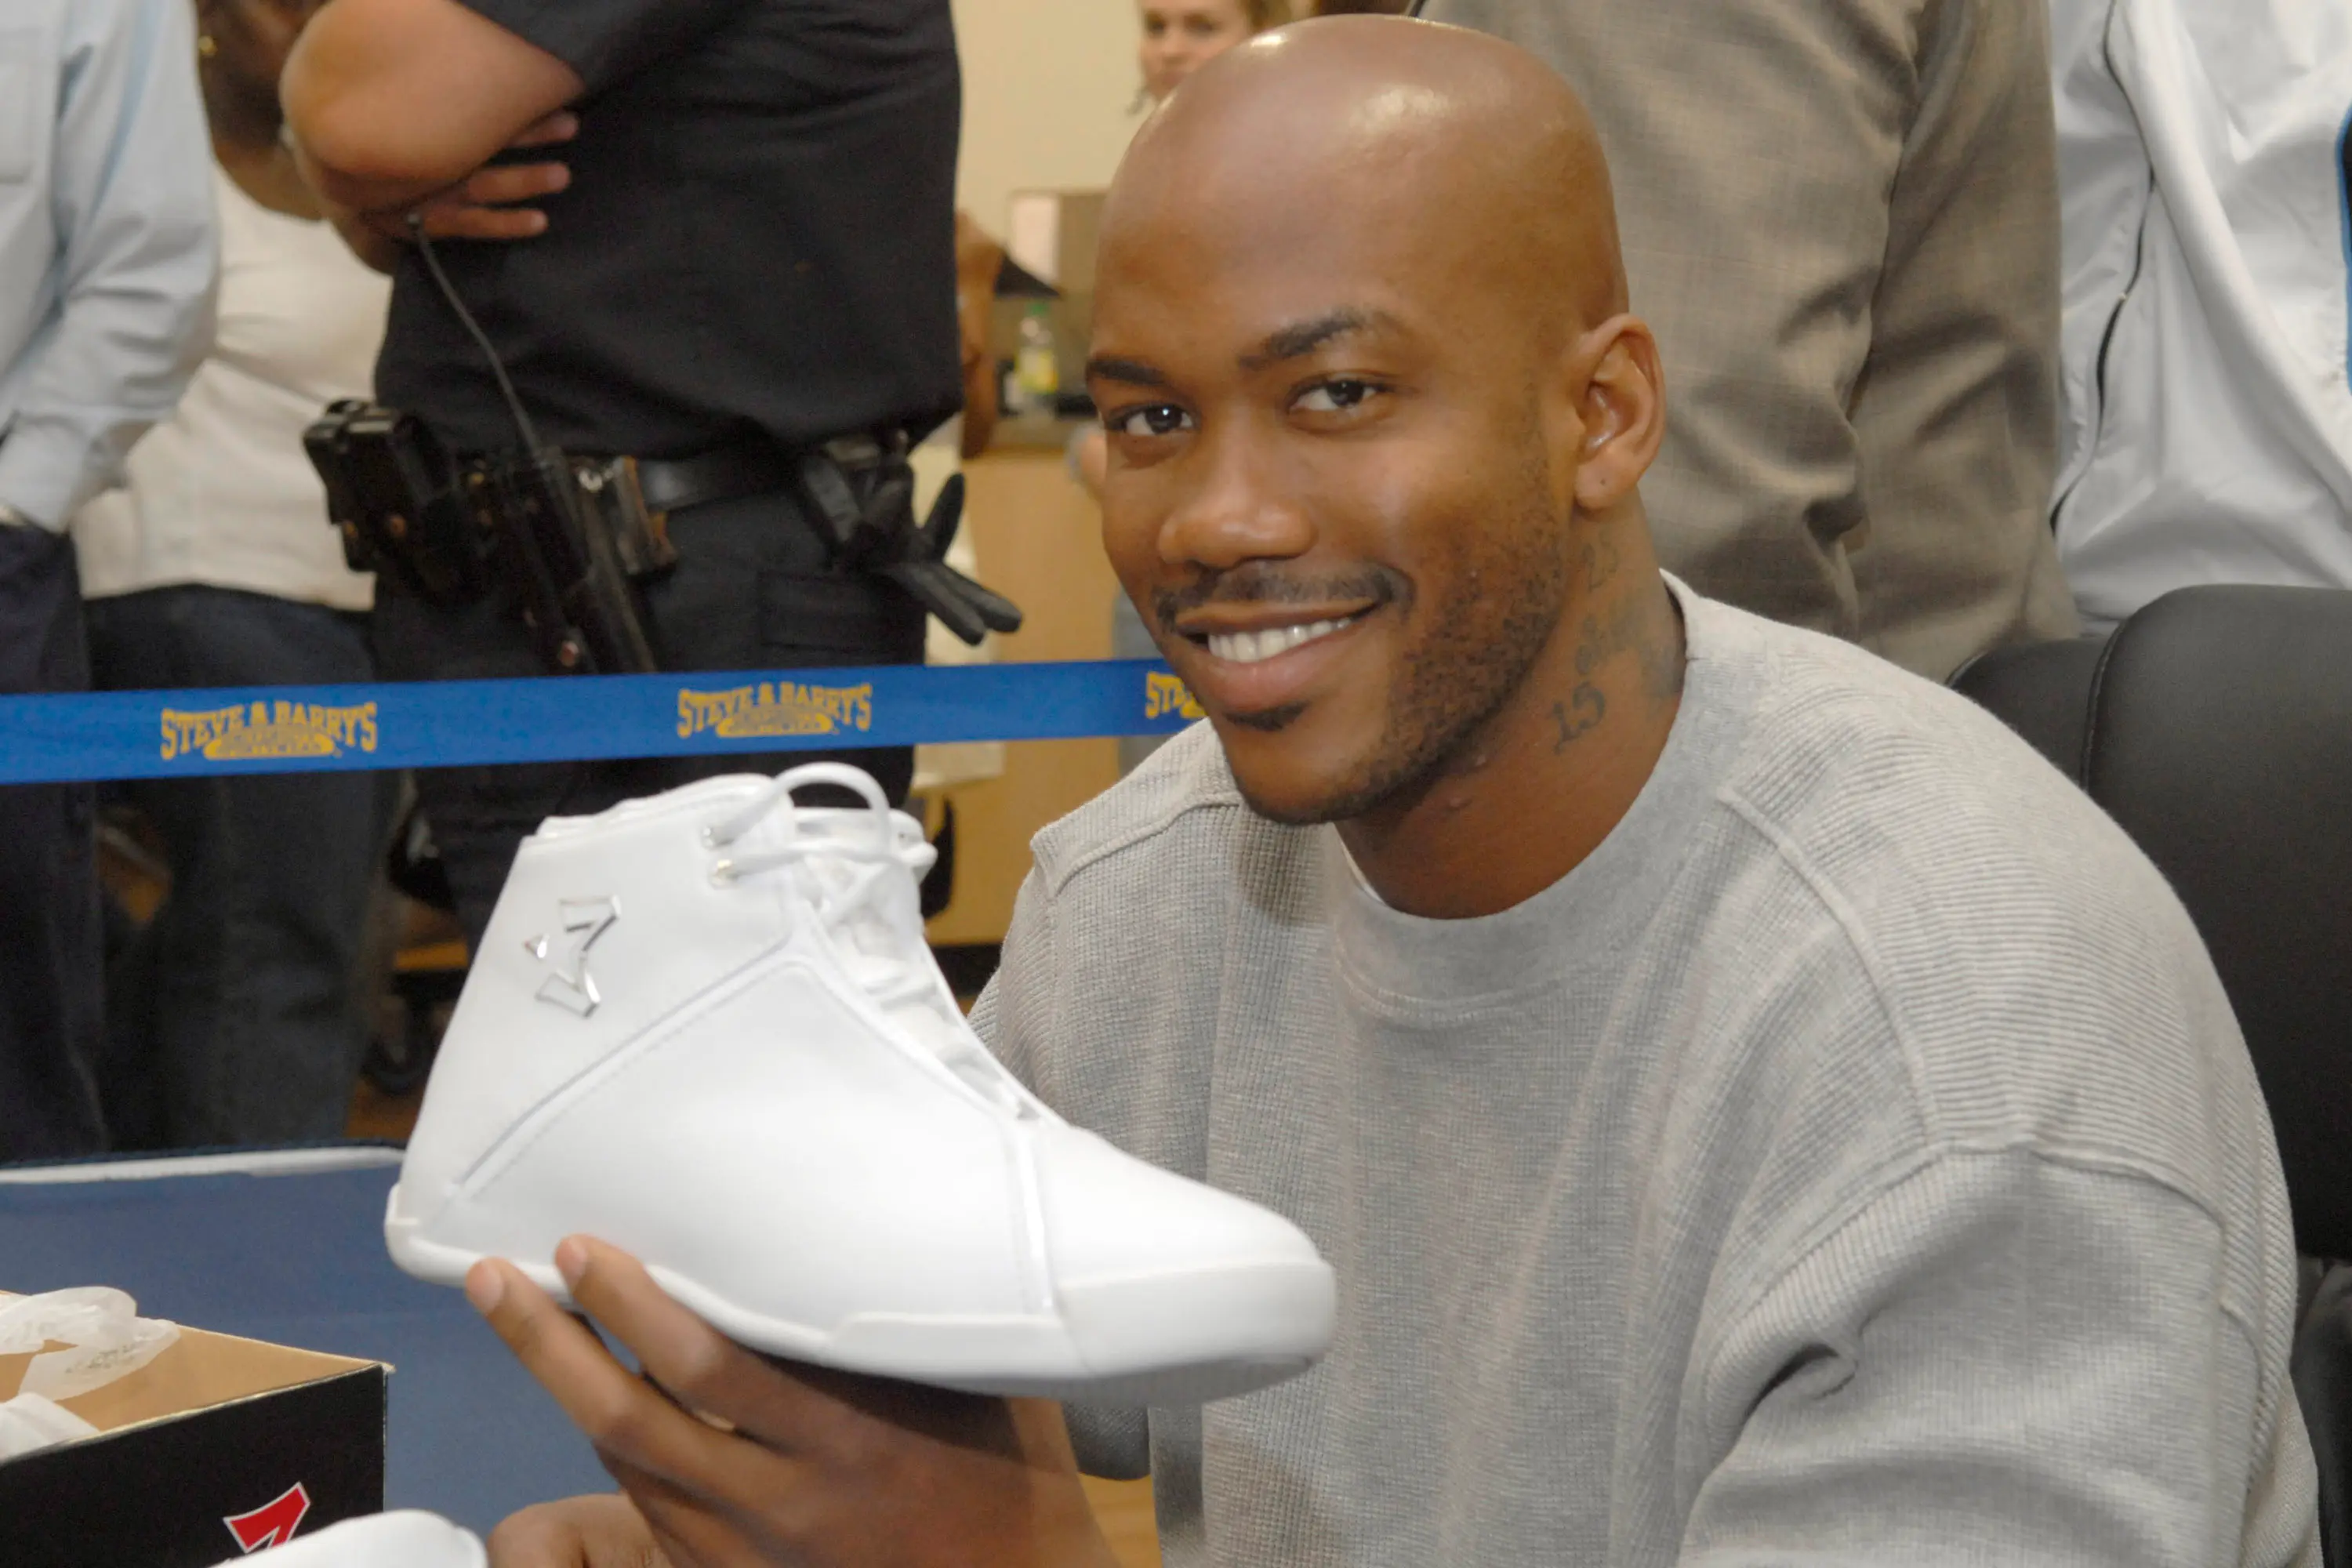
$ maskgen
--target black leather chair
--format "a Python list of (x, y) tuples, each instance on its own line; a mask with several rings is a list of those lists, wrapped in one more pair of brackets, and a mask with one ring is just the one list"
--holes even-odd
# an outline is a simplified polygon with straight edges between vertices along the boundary
[[(2018, 647), (1984, 655), (1954, 675), (1952, 685), (2011, 723), (2115, 817), (2171, 881), (2207, 943), (2245, 1036), (2276, 1130), (2300, 1251), (2315, 1258), (2352, 1259), (2352, 591), (2215, 585), (2179, 591), (2150, 604), (2105, 639)], [(2352, 1268), (2334, 1266), (2321, 1283), (2296, 1341), (2294, 1378), (2320, 1465), (2323, 1549), (2330, 1568), (2352, 1568)]]

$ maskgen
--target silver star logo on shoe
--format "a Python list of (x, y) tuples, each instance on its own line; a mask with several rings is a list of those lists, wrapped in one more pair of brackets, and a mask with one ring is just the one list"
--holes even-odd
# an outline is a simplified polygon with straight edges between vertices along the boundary
[[(617, 899), (608, 896), (558, 900), (562, 929), (571, 939), (566, 951), (535, 994), (538, 1000), (557, 1005), (584, 1018), (592, 1015), (603, 999), (587, 965), (587, 952), (621, 915)], [(533, 958), (548, 963), (555, 940), (543, 933), (523, 943)]]

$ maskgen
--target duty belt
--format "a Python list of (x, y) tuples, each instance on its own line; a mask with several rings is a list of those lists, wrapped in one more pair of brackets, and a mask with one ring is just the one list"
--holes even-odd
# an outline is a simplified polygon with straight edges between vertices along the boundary
[(803, 505), (835, 562), (894, 581), (964, 641), (977, 645), (990, 630), (1012, 632), (1023, 622), (1018, 607), (947, 564), (944, 557), (959, 525), (963, 496), (962, 476), (951, 477), (922, 522), (913, 517), (913, 474), (906, 458), (910, 442), (903, 430), (845, 435), (793, 453), (764, 440), (746, 441), (679, 459), (634, 459), (635, 482), (647, 510), (659, 518), (694, 505), (780, 491), (790, 493)]
[(798, 452), (754, 440), (679, 458), (584, 458), (543, 446), (452, 461), (420, 420), (361, 400), (345, 400), (305, 431), (305, 444), (327, 489), (330, 512), (353, 569), (388, 572), (417, 596), (446, 606), (474, 603), (499, 585), (515, 594), (542, 661), (551, 673), (646, 672), (659, 668), (641, 588), (677, 563), (666, 527), (669, 512), (729, 499), (782, 490), (798, 500), (835, 563), (892, 580), (968, 643), (1022, 624), (1017, 607), (944, 563), (961, 516), (962, 477), (952, 477), (924, 521), (915, 521), (905, 432), (854, 433)]
[(639, 487), (649, 510), (666, 514), (698, 505), (785, 490), (793, 487), (796, 468), (787, 452), (767, 440), (748, 440), (679, 458), (639, 458), (635, 461)]

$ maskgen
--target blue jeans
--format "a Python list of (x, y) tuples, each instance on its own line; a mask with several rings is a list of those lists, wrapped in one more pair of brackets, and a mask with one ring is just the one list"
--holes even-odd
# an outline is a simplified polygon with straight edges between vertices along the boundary
[[(102, 1148), (103, 1131), (89, 1071), (101, 1029), (102, 942), (92, 832), (92, 790), (79, 784), (0, 786), (0, 1163), (91, 1153)], [(29, 527), (0, 527), (0, 694), (78, 691), (89, 687), (74, 551), (65, 540)]]
[[(372, 977), (361, 973), (370, 902), (386, 834), (396, 774), (333, 772), (136, 781), (123, 790), (163, 838), (173, 878), (168, 900), (115, 963), (109, 984), (110, 1020), (98, 1079), (117, 1146), (130, 1148), (257, 1143), (340, 1137), (367, 1044)], [(190, 584), (90, 602), (87, 608), (96, 684), (109, 689), (352, 682), (373, 679), (363, 616), (256, 594)]]

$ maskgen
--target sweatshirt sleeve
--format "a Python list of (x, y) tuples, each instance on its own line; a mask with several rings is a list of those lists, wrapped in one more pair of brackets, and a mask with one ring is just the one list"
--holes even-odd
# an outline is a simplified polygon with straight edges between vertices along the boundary
[(2207, 1209), (2120, 1160), (2011, 1148), (1928, 1155), (1832, 1223), (1713, 1337), (1678, 1433), (1691, 1497), (1681, 1568), (1789, 1568), (2000, 1563), (2024, 1568), (2316, 1568), (2315, 1472), (2300, 1415), (2282, 1375), (2292, 1316), (2239, 1296), (2218, 1222)]

